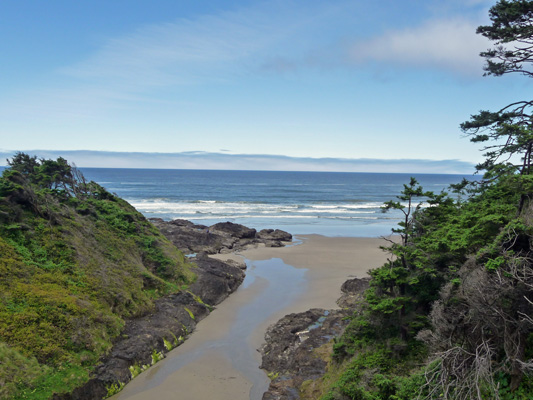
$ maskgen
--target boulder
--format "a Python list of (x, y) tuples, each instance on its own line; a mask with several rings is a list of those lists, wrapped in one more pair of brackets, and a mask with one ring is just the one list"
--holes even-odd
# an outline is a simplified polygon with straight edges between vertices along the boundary
[[(192, 228), (198, 230), (207, 229), (208, 227), (204, 225), (196, 224), (190, 221), (182, 219), (175, 219), (168, 222), (171, 224), (177, 226), (182, 226)], [(163, 221), (164, 220), (158, 218), (157, 220)]]
[(279, 229), (264, 229), (260, 231), (259, 231), (257, 235), (258, 239), (269, 240), (289, 242), (292, 241), (292, 235), (289, 233)]
[(222, 248), (232, 248), (236, 240), (226, 236), (222, 236), (209, 232), (207, 226), (195, 224), (189, 221), (181, 220), (173, 220), (167, 222), (161, 219), (152, 218), (150, 220), (161, 232), (165, 236), (177, 247), (182, 251), (187, 254), (205, 252), (212, 254), (219, 253)]
[(342, 293), (341, 297), (337, 300), (337, 304), (342, 308), (350, 308), (352, 309), (357, 308), (357, 304), (363, 299), (363, 294), (365, 290), (369, 287), (370, 277), (366, 277), (364, 278), (355, 278), (345, 281), (341, 287), (341, 291)]
[(214, 233), (223, 236), (228, 236), (236, 238), (241, 239), (255, 238), (256, 234), (256, 230), (252, 228), (249, 228), (243, 225), (233, 223), (228, 221), (229, 222), (224, 222), (218, 223), (209, 227), (210, 233)]

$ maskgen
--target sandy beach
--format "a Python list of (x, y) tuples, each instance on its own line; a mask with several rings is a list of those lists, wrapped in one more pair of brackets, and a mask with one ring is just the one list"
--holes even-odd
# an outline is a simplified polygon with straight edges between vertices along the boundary
[(278, 248), (259, 248), (247, 250), (239, 254), (217, 255), (218, 258), (245, 258), (248, 262), (247, 281), (208, 317), (199, 323), (197, 329), (185, 343), (169, 353), (166, 358), (133, 380), (113, 399), (158, 400), (174, 399), (187, 400), (199, 400), (209, 398), (224, 400), (259, 400), (268, 386), (268, 376), (259, 369), (260, 355), (257, 350), (264, 341), (264, 333), (267, 327), (288, 313), (301, 312), (313, 308), (337, 308), (336, 301), (339, 296), (342, 283), (349, 278), (366, 276), (369, 269), (381, 266), (386, 260), (387, 254), (378, 248), (386, 243), (383, 239), (371, 238), (344, 238), (310, 235), (298, 237), (302, 244)]

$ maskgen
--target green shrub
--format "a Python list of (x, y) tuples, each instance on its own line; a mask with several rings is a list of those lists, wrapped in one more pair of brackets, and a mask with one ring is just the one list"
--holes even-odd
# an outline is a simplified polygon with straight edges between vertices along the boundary
[[(184, 256), (151, 224), (128, 203), (109, 193), (96, 183), (79, 180), (63, 158), (52, 162), (19, 154), (11, 167), (5, 170), (0, 179), (0, 299), (0, 378), (10, 382), (0, 386), (15, 399), (47, 399), (55, 392), (65, 392), (83, 384), (99, 358), (108, 351), (119, 334), (127, 318), (148, 312), (153, 306), (153, 300), (169, 293), (180, 291), (196, 278)], [(13, 370), (12, 365), (17, 365), (18, 375)], [(113, 385), (111, 391), (119, 389)]]

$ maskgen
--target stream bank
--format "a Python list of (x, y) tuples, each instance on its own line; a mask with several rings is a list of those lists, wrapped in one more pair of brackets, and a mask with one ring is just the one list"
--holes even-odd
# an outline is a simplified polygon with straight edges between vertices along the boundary
[[(309, 380), (304, 376), (291, 378), (292, 370), (284, 367), (283, 360), (278, 364), (270, 366), (264, 363), (264, 368), (268, 371), (258, 369), (262, 362), (259, 350), (265, 342), (265, 333), (267, 329), (288, 314), (298, 314), (313, 307), (322, 310), (348, 307), (346, 303), (337, 304), (341, 286), (348, 278), (365, 277), (368, 269), (381, 265), (386, 259), (386, 254), (379, 249), (382, 240), (369, 238), (332, 238), (315, 235), (303, 237), (301, 245), (272, 248), (260, 246), (241, 251), (238, 255), (248, 260), (247, 278), (237, 291), (217, 307), (217, 311), (201, 322), (190, 339), (174, 350), (163, 360), (134, 380), (112, 400), (163, 400), (179, 398), (195, 400), (209, 398), (220, 400), (260, 400), (271, 383), (278, 384), (282, 379)], [(289, 342), (294, 333), (307, 330), (324, 316), (324, 311), (311, 314), (311, 318), (287, 322)], [(289, 360), (293, 354), (313, 354), (310, 349), (314, 339), (304, 341), (305, 346), (288, 345), (295, 350), (285, 354), (288, 363), (297, 369), (302, 357), (296, 363)], [(281, 396), (291, 391), (299, 394), (298, 385), (288, 385), (286, 390), (279, 389)], [(287, 301), (279, 303), (278, 311), (262, 313), (280, 300), (284, 295)], [(238, 260), (239, 256), (231, 254), (217, 254), (210, 257)], [(310, 330), (311, 334), (324, 337), (329, 335), (316, 328)], [(275, 342), (279, 341), (281, 351), (286, 347), (285, 342), (271, 335)], [(336, 322), (327, 320), (322, 326), (336, 326)], [(272, 354), (284, 354), (273, 349)], [(271, 372), (272, 382), (267, 376), (267, 372)], [(354, 302), (357, 296), (348, 295)]]
[[(113, 392), (118, 391), (138, 373), (163, 358), (173, 348), (181, 345), (196, 328), (197, 324), (202, 320), (219, 304), (238, 288), (244, 280), (244, 264), (230, 261), (226, 262), (208, 257), (207, 253), (227, 252), (234, 248), (244, 248), (261, 244), (275, 246), (284, 246), (278, 238), (290, 240), (291, 235), (283, 231), (265, 230), (262, 237), (253, 229), (230, 223), (223, 223), (210, 227), (197, 226), (186, 222), (165, 222), (161, 220), (151, 220), (170, 240), (187, 253), (201, 245), (201, 253), (192, 255), (191, 260), (197, 266), (196, 272), (197, 280), (187, 290), (166, 296), (155, 301), (153, 311), (141, 317), (128, 320), (119, 338), (115, 341), (111, 350), (96, 367), (87, 383), (70, 393), (54, 395), (53, 400), (99, 400), (107, 397)], [(190, 246), (183, 248), (184, 240), (190, 237)], [(180, 234), (180, 225), (184, 228)]]
[(147, 400), (157, 398), (158, 400), (215, 398), (219, 400), (239, 400), (260, 399), (270, 383), (267, 373), (259, 368), (261, 361), (261, 354), (257, 350), (259, 346), (254, 339), (257, 332), (264, 334), (260, 327), (264, 322), (290, 305), (306, 288), (305, 270), (286, 265), (280, 258), (261, 261), (249, 261), (245, 280), (238, 290), (216, 308), (217, 310), (199, 324), (193, 335), (182, 345), (168, 353), (166, 358), (135, 379), (111, 400)]

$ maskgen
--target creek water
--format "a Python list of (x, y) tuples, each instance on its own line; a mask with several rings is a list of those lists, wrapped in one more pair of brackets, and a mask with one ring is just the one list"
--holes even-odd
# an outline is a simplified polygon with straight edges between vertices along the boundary
[[(226, 300), (207, 318), (199, 323), (197, 329), (185, 343), (168, 353), (166, 358), (141, 374), (127, 385), (122, 392), (112, 397), (113, 400), (141, 400), (186, 398), (179, 395), (184, 386), (176, 378), (182, 369), (195, 362), (214, 362), (222, 356), (241, 377), (251, 385), (249, 394), (231, 393), (231, 383), (226, 382), (228, 378), (218, 380), (224, 384), (225, 398), (259, 400), (268, 387), (269, 380), (265, 372), (259, 369), (261, 359), (257, 349), (265, 332), (258, 331), (269, 318), (295, 301), (307, 288), (306, 270), (288, 265), (278, 258), (268, 260), (256, 261), (247, 260), (246, 278), (240, 288)], [(200, 392), (208, 377), (188, 373), (187, 378), (188, 398), (192, 400), (203, 398), (194, 394), (195, 386)], [(217, 376), (209, 376), (209, 385), (216, 385)], [(227, 371), (221, 369), (220, 374), (227, 376)], [(173, 388), (173, 380), (177, 384)], [(160, 389), (164, 383), (165, 389)]]

